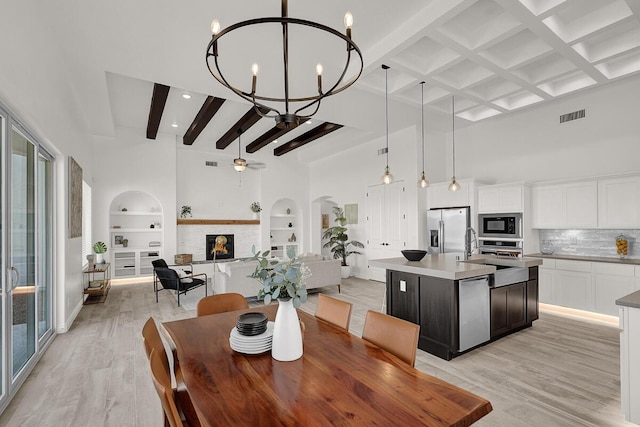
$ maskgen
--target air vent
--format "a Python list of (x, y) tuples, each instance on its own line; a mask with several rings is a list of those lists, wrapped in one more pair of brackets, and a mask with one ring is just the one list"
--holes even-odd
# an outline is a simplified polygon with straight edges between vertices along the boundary
[(578, 119), (584, 118), (585, 116), (585, 109), (581, 110), (566, 114), (560, 116), (560, 123), (562, 123)]
[(382, 148), (378, 150), (378, 155), (383, 155), (387, 153), (388, 152), (388, 148), (384, 147), (386, 148)]
[(217, 167), (218, 165), (218, 163), (214, 161), (205, 161), (205, 165), (208, 166)]

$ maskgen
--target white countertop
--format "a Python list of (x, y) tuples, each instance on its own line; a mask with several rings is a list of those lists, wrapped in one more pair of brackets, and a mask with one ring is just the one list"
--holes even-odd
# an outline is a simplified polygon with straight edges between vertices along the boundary
[[(434, 277), (452, 280), (457, 280), (496, 273), (496, 269), (495, 265), (503, 265), (517, 267), (530, 267), (542, 264), (542, 260), (538, 258), (525, 257), (516, 259), (508, 258), (500, 258), (482, 255), (474, 255), (465, 261), (456, 259), (457, 257), (462, 258), (462, 254), (450, 253), (444, 254), (428, 254), (420, 261), (408, 261), (405, 257), (372, 260), (368, 261), (370, 266)], [(494, 265), (483, 264), (483, 262), (488, 262)]]

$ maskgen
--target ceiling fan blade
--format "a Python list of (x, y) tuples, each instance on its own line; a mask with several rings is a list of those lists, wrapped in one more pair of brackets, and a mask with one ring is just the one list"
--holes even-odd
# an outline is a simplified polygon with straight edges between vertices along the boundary
[(247, 163), (247, 167), (253, 169), (262, 169), (266, 168), (266, 164), (261, 162), (256, 162), (252, 163)]

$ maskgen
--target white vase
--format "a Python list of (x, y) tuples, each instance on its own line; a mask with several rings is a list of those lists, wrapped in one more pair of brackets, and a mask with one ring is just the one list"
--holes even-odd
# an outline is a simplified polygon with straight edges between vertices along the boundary
[(299, 359), (303, 353), (303, 349), (301, 329), (297, 312), (293, 304), (293, 299), (286, 300), (278, 299), (279, 305), (276, 315), (272, 341), (272, 357), (279, 361), (291, 361)]
[(255, 220), (259, 219), (259, 213), (257, 212), (253, 212), (253, 219)]
[(96, 264), (100, 264), (104, 263), (104, 258), (103, 253), (96, 253), (95, 262)]
[(341, 266), (341, 278), (345, 278), (343, 279), (349, 278), (351, 273), (351, 269), (350, 266), (346, 265), (348, 266)]

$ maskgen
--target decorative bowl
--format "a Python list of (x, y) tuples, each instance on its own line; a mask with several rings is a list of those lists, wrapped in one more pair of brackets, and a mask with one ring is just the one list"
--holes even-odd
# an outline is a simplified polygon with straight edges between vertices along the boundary
[(420, 261), (427, 253), (427, 251), (423, 250), (402, 250), (401, 252), (406, 259), (410, 261)]

